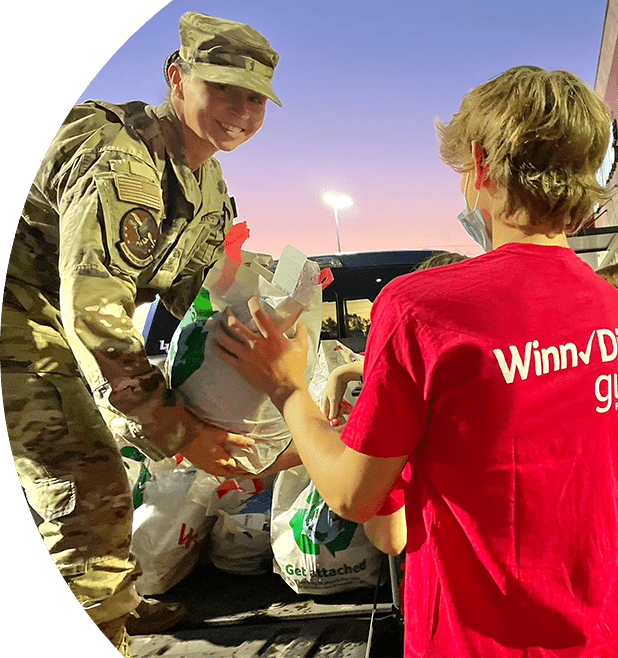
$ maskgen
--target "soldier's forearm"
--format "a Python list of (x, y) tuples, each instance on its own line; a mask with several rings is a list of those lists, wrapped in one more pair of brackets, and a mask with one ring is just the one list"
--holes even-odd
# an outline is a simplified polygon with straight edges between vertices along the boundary
[(106, 405), (110, 415), (116, 409), (120, 416), (127, 418), (127, 423), (111, 418), (117, 427), (123, 427), (121, 434), (128, 440), (134, 442), (148, 442), (156, 448), (153, 455), (157, 458), (171, 456), (181, 451), (183, 447), (195, 439), (203, 423), (187, 409), (174, 392), (168, 388), (162, 372), (148, 361), (144, 352), (120, 355), (116, 353), (112, 357), (95, 351), (94, 355), (107, 382)]

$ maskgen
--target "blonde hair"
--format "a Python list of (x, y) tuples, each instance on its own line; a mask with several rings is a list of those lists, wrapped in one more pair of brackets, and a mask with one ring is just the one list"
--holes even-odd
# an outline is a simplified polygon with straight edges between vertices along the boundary
[(605, 105), (587, 85), (571, 73), (564, 71), (547, 71), (531, 65), (512, 68), (471, 90), (463, 97), (460, 109), (447, 124), (436, 121), (442, 160), (460, 174), (473, 169), (471, 142), (476, 141), (482, 147), (488, 177), (506, 191), (506, 200), (501, 212), (506, 217), (511, 217), (519, 210), (525, 210), (530, 225), (558, 232), (575, 233), (585, 223), (595, 204), (609, 197), (609, 191), (597, 182), (596, 174), (602, 163), (609, 144), (611, 114)]
[(596, 271), (597, 274), (607, 281), (613, 285), (618, 289), (618, 263), (611, 265), (607, 266)]
[(412, 271), (418, 271), (451, 264), (454, 264), (468, 259), (468, 257), (459, 253), (443, 251), (437, 251), (426, 259), (418, 264)]

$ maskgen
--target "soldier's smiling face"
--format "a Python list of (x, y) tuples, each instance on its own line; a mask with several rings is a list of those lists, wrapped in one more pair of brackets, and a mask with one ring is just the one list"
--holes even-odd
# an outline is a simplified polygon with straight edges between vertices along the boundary
[(209, 157), (218, 151), (231, 151), (252, 137), (260, 128), (264, 120), (266, 97), (253, 91), (237, 86), (204, 81), (196, 76), (190, 75), (178, 80), (173, 92), (179, 95), (181, 102), (179, 116), (183, 129), (188, 162)]

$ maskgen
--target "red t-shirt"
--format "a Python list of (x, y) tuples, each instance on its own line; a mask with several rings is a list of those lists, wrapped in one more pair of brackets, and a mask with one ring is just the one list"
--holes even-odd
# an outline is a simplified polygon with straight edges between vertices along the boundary
[(465, 262), (401, 276), (385, 287), (374, 304), (366, 356), (363, 389), (341, 436), (346, 445), (364, 454), (381, 457), (408, 455), (413, 474), (406, 490), (408, 533), (405, 576), (405, 657), (460, 658), (618, 656), (618, 291), (600, 277), (569, 248), (512, 243)]

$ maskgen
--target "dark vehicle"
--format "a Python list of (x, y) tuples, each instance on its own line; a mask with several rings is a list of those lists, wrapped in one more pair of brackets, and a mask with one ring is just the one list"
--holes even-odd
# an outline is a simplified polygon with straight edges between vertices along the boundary
[(345, 253), (333, 255), (312, 257), (324, 268), (330, 268), (334, 278), (333, 282), (325, 288), (323, 295), (323, 317), (321, 338), (338, 340), (357, 353), (364, 351), (370, 323), (370, 313), (373, 302), (380, 291), (386, 284), (395, 278), (413, 271), (417, 265), (437, 252), (427, 250), (416, 250), (412, 251), (392, 251)]
[[(323, 295), (323, 306), (322, 339), (337, 339), (357, 353), (364, 351), (369, 327), (370, 310), (375, 298), (384, 285), (393, 279), (414, 270), (418, 264), (437, 252), (429, 250), (362, 252), (315, 256), (310, 257), (323, 268), (330, 268), (334, 279), (325, 289)], [(151, 307), (144, 324), (143, 331), (147, 355), (157, 363), (163, 362), (168, 352), (170, 340), (179, 322), (162, 304), (155, 302)]]
[[(324, 289), (323, 302), (322, 340), (337, 339), (355, 352), (360, 353), (364, 351), (370, 323), (370, 310), (375, 298), (382, 288), (393, 279), (414, 270), (419, 264), (440, 250), (404, 250), (397, 251), (358, 252), (315, 256), (310, 257), (319, 263), (322, 268), (330, 268), (334, 280)], [(165, 360), (170, 340), (179, 321), (166, 310), (161, 303), (155, 302), (151, 306), (143, 328), (148, 356), (159, 363)], [(576, 236), (569, 237), (569, 245), (583, 258), (605, 252), (604, 265), (612, 262), (618, 248), (618, 232), (615, 226), (581, 230)]]

